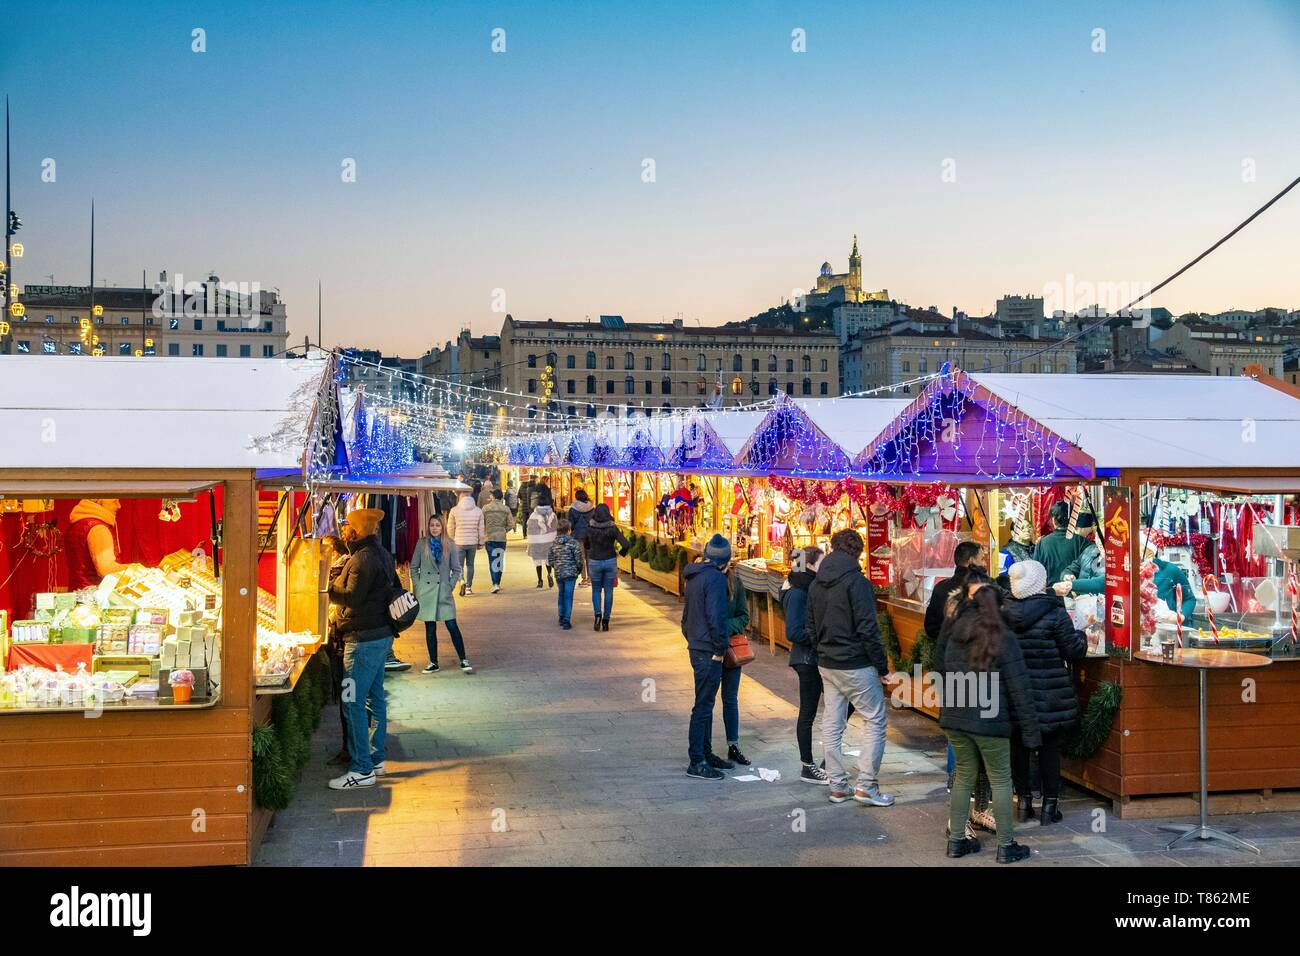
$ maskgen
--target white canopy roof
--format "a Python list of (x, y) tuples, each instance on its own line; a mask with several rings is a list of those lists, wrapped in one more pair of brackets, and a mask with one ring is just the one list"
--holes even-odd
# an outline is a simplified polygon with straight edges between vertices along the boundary
[(910, 404), (911, 399), (867, 398), (838, 398), (817, 400), (797, 399), (792, 401), (823, 434), (842, 449), (851, 460), (879, 435), (898, 414)]
[(1166, 375), (969, 373), (971, 378), (1091, 455), (1099, 469), (1155, 467), (1166, 468), (1300, 467), (1300, 401), (1279, 390), (1249, 378)]
[(78, 356), (6, 356), (0, 359), (0, 468), (300, 468), (305, 449), (308, 424), (326, 362), (319, 360)]
[(724, 412), (717, 414), (709, 414), (702, 417), (733, 456), (737, 454), (767, 415), (767, 410), (755, 411)]

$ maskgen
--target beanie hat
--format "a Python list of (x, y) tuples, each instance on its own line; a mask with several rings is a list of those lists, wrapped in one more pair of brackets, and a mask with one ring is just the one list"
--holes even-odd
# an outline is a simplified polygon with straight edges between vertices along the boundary
[(1012, 595), (1018, 599), (1044, 592), (1047, 582), (1047, 573), (1044, 565), (1035, 560), (1027, 560), (1012, 564), (1008, 570), (1008, 576)]
[(366, 508), (350, 511), (345, 520), (346, 524), (354, 529), (360, 537), (366, 537), (375, 533), (384, 516), (383, 510), (376, 508)]
[(731, 547), (729, 541), (722, 534), (714, 534), (707, 543), (703, 552), (705, 559), (719, 567), (725, 566), (731, 559)]

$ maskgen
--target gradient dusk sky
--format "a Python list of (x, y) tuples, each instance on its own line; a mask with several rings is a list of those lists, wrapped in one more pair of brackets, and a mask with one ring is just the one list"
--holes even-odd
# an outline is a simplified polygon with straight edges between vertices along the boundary
[[(0, 21), (0, 86), (12, 98), (14, 207), (25, 220), (18, 283), (86, 283), (90, 199), (97, 207), (96, 279), (130, 286), (163, 270), (278, 287), (287, 299), (292, 344), (315, 332), (316, 280), (325, 282), (324, 341), (416, 355), (468, 325), (478, 334), (500, 330), (493, 289), (518, 319), (573, 319), (618, 312), (631, 321), (683, 317), (708, 324), (747, 317), (810, 285), (823, 259), (844, 272), (852, 234), (859, 233), (866, 285), (916, 305), (989, 313), (1000, 293), (1039, 293), (1051, 283), (1151, 284), (1192, 258), (1300, 172), (1300, 0), (1204, 2), (595, 3), (257, 3), (9, 2)], [(1175, 311), (1300, 306), (1300, 190), (1154, 301)], [(191, 52), (192, 29), (206, 30), (206, 53)], [(793, 29), (806, 30), (807, 53), (791, 51)], [(506, 30), (506, 53), (491, 52), (493, 29)], [(57, 181), (41, 182), (41, 162), (56, 160)], [(356, 160), (356, 183), (341, 181), (344, 159)], [(643, 159), (655, 160), (656, 182), (642, 182)], [(1105, 29), (1105, 52), (1093, 52), (1095, 28)]]

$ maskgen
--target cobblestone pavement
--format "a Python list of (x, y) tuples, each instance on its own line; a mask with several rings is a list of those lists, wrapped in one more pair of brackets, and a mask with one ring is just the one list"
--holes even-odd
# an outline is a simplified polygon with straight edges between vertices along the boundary
[[(387, 776), (373, 789), (343, 793), (328, 790), (326, 758), (339, 749), (339, 725), (328, 709), (291, 807), (277, 815), (258, 856), (257, 865), (937, 865), (992, 866), (992, 835), (984, 836), (985, 852), (956, 862), (944, 858), (945, 783), (943, 738), (934, 721), (909, 711), (892, 711), (881, 785), (898, 797), (895, 807), (884, 809), (829, 804), (826, 789), (801, 783), (793, 734), (798, 686), (782, 650), (747, 665), (740, 695), (742, 747), (755, 766), (780, 771), (778, 782), (727, 780), (709, 783), (684, 776), (687, 718), (693, 697), (691, 672), (679, 630), (680, 604), (645, 582), (622, 581), (609, 633), (593, 632), (589, 589), (576, 590), (573, 631), (557, 628), (554, 590), (539, 591), (521, 542), (511, 541), (502, 593), (492, 595), (482, 555), (475, 594), (459, 600), (459, 618), (477, 674), (465, 675), (455, 666), (446, 634), (440, 630), (443, 672), (428, 676), (418, 673), (427, 661), (421, 624), (398, 639), (398, 655), (415, 666), (408, 672), (389, 676), (390, 712)], [(1063, 823), (1042, 831), (1031, 823), (1017, 838), (1037, 851), (1024, 865), (1062, 866), (1300, 864), (1300, 813), (1274, 813), (1215, 818), (1261, 846), (1261, 857), (1209, 844), (1166, 853), (1159, 820), (1122, 821), (1104, 812), (1105, 833), (1091, 829), (1104, 802), (1069, 788), (1062, 799)], [(862, 729), (854, 719), (845, 746), (857, 747)], [(715, 716), (715, 739), (722, 738), (720, 708)]]

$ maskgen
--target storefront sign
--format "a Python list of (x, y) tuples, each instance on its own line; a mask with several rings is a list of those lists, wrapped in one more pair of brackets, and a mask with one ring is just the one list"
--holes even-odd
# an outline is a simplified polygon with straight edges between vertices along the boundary
[(889, 515), (871, 515), (868, 520), (868, 539), (867, 543), (868, 561), (868, 576), (873, 586), (888, 586), (889, 582), (890, 559), (886, 555), (890, 540), (890, 530), (891, 520)]
[(1132, 606), (1132, 566), (1131, 555), (1132, 507), (1129, 489), (1122, 487), (1107, 487), (1104, 492), (1103, 519), (1103, 535), (1105, 554), (1105, 627), (1107, 651), (1132, 657), (1131, 635), (1141, 610)]

